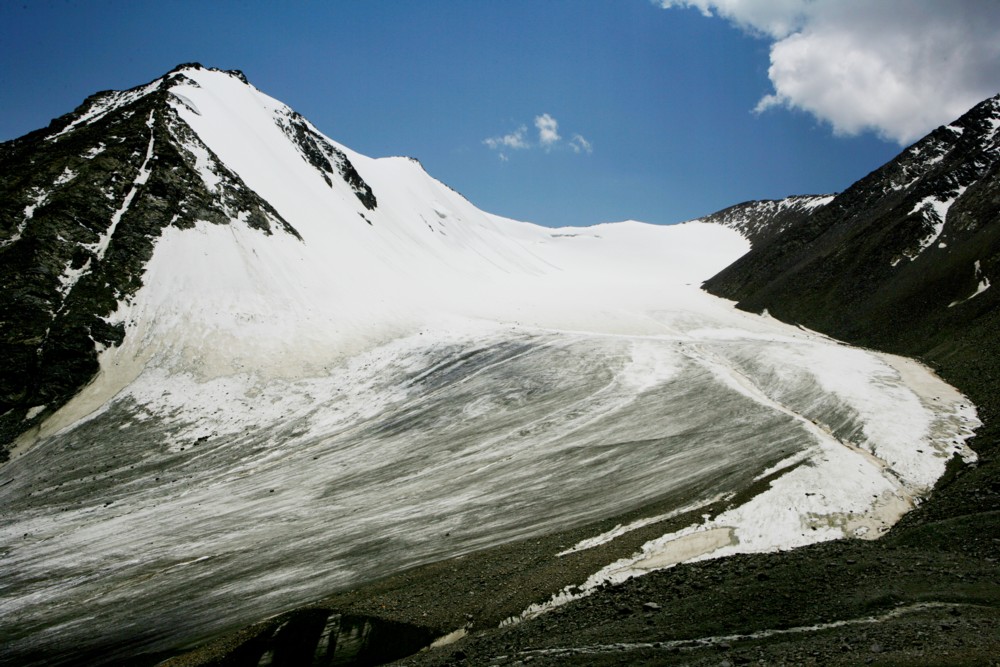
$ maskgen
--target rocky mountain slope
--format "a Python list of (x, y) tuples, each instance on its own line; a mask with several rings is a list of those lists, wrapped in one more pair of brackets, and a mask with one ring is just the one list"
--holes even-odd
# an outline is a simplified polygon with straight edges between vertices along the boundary
[(980, 357), (984, 380), (994, 376), (987, 369), (998, 355), (987, 353), (998, 324), (999, 291), (990, 289), (1000, 275), (1000, 96), (981, 103), (948, 126), (941, 127), (777, 237), (759, 240), (753, 251), (707, 282), (709, 292), (737, 300), (742, 308), (757, 311), (766, 309), (774, 316), (823, 331), (843, 339), (941, 361), (957, 356)]
[[(13, 438), (50, 415), (91, 380), (98, 370), (97, 355), (102, 349), (122, 343), (125, 325), (108, 321), (120, 302), (136, 294), (155, 242), (167, 227), (190, 229), (198, 219), (221, 225), (238, 218), (266, 233), (298, 234), (278, 213), (214, 156), (176, 112), (185, 102), (170, 88), (188, 80), (181, 66), (161, 79), (136, 89), (93, 94), (74, 112), (53, 120), (48, 128), (0, 145), (0, 310), (5, 315), (0, 330), (0, 460), (4, 459)], [(318, 139), (300, 118), (290, 117), (286, 129), (317, 168), (341, 171), (354, 180), (361, 203), (372, 208), (375, 199), (342, 153)]]
[(708, 222), (720, 224), (736, 230), (748, 240), (754, 248), (758, 248), (787, 230), (795, 227), (803, 220), (834, 199), (834, 195), (800, 195), (778, 200), (756, 200), (735, 205), (698, 219), (699, 222)]

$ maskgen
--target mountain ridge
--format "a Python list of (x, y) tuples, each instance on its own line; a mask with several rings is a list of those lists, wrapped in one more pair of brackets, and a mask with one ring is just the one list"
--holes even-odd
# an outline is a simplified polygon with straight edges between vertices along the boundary
[(836, 195), (793, 195), (779, 200), (753, 200), (737, 204), (708, 215), (696, 218), (695, 221), (717, 223), (734, 229), (739, 232), (750, 242), (752, 247), (757, 247), (801, 222), (803, 218), (811, 214), (815, 209), (827, 205)]
[[(815, 303), (808, 320), (842, 336), (876, 335), (873, 329), (886, 326), (886, 321), (907, 321), (905, 307), (896, 301), (912, 302), (923, 296), (952, 316), (965, 310), (947, 309), (951, 303), (964, 303), (984, 276), (997, 275), (995, 225), (984, 224), (997, 218), (1000, 207), (996, 194), (997, 166), (1000, 153), (996, 130), (1000, 127), (1000, 95), (982, 102), (952, 124), (942, 126), (834, 198), (828, 205), (812, 213), (779, 241), (759, 248), (705, 283), (708, 291), (739, 300), (742, 307), (759, 310), (765, 306), (777, 316), (805, 321), (803, 307), (786, 308), (773, 296), (794, 280), (797, 289), (805, 292), (798, 301)], [(843, 311), (849, 296), (859, 321), (874, 323), (866, 328), (833, 321), (834, 313)], [(927, 270), (937, 274), (935, 295), (917, 295)], [(915, 309), (913, 320), (931, 316), (929, 306)], [(853, 245), (855, 251), (838, 254), (838, 248)], [(947, 275), (941, 274), (941, 266), (947, 266)], [(972, 270), (977, 260), (981, 269)]]
[[(175, 115), (165, 84), (183, 77), (183, 66), (150, 83), (125, 91), (110, 91), (92, 95), (73, 112), (54, 120), (47, 128), (0, 145), (0, 188), (3, 192), (0, 227), (7, 235), (1, 240), (0, 307), (8, 316), (0, 330), (0, 440), (0, 458), (6, 458), (6, 446), (21, 432), (41, 421), (73, 396), (96, 372), (99, 348), (121, 343), (125, 329), (106, 322), (119, 303), (140, 287), (142, 270), (163, 227), (191, 228), (197, 219), (223, 223), (245, 211), (247, 224), (270, 233), (273, 226), (298, 235), (267, 202), (248, 189), (238, 176), (225, 168)], [(223, 174), (218, 193), (208, 190), (197, 169), (200, 152)], [(60, 174), (31, 168), (40, 161)], [(108, 123), (104, 118), (114, 109), (123, 110)], [(107, 142), (107, 135), (122, 134), (118, 143)]]

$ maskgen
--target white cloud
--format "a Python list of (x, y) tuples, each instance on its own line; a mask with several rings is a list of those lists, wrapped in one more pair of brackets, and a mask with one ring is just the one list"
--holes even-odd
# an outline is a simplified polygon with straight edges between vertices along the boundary
[(571, 150), (576, 154), (593, 152), (593, 145), (579, 133), (573, 134), (572, 139), (568, 141), (564, 141), (558, 130), (559, 122), (547, 112), (534, 117), (534, 125), (538, 132), (538, 139), (536, 144), (527, 139), (527, 125), (521, 125), (516, 131), (503, 135), (484, 139), (482, 143), (492, 149), (498, 151), (498, 156), (501, 161), (509, 161), (509, 155), (506, 149), (519, 149), (542, 148), (547, 152), (554, 149)]
[(760, 112), (777, 107), (803, 110), (830, 124), (837, 135), (852, 135), (870, 130), (901, 144), (910, 143), (938, 125), (951, 121), (978, 102), (1000, 91), (1000, 2), (976, 0), (660, 0), (661, 7), (694, 7), (704, 14), (721, 16), (748, 32), (775, 40), (771, 47), (769, 76), (775, 90), (762, 98), (755, 109)]
[(581, 135), (579, 134), (575, 134), (569, 144), (572, 149), (575, 153), (579, 153), (583, 152), (588, 153), (592, 153), (592, 144)]
[(539, 143), (544, 147), (549, 148), (561, 140), (558, 130), (558, 123), (555, 118), (546, 113), (535, 117), (534, 123), (539, 133)]
[(527, 127), (523, 125), (515, 131), (502, 136), (487, 138), (482, 142), (492, 149), (500, 149), (504, 148), (519, 149), (525, 149), (531, 146), (526, 140)]

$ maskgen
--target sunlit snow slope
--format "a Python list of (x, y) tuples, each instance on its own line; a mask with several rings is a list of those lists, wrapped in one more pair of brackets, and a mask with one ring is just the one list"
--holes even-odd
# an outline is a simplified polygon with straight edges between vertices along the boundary
[[(202, 221), (189, 228), (165, 227), (136, 293), (122, 300), (109, 321), (126, 325), (124, 342), (101, 351), (99, 375), (77, 397), (25, 437), (9, 463), (0, 468), (0, 628), (9, 656), (46, 663), (83, 648), (120, 643), (107, 653), (170, 648), (409, 566), (623, 512), (657, 499), (698, 506), (786, 468), (765, 494), (656, 543), (597, 577), (620, 577), (677, 562), (669, 545), (683, 539), (688, 557), (766, 550), (846, 536), (876, 536), (927, 491), (968, 436), (976, 414), (963, 398), (916, 364), (846, 347), (823, 337), (743, 312), (699, 290), (700, 284), (748, 250), (748, 243), (731, 229), (701, 222), (661, 228), (634, 222), (552, 230), (483, 213), (407, 158), (369, 159), (322, 137), (293, 111), (229, 73), (191, 67), (170, 82), (170, 106), (193, 134), (174, 129), (211, 192), (234, 173), (291, 228), (260, 229), (238, 213), (226, 224)], [(156, 147), (151, 139), (144, 169), (156, 169)]]

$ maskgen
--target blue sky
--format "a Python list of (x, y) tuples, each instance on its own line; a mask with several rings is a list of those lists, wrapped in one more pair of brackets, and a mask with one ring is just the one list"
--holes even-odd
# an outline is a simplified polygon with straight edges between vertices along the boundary
[[(798, 13), (777, 16), (753, 0), (720, 3), (699, 0), (668, 7), (645, 0), (505, 0), (470, 2), (131, 2), (51, 0), (0, 4), (0, 140), (10, 139), (47, 124), (97, 90), (128, 88), (152, 80), (182, 61), (244, 71), (254, 86), (294, 107), (335, 140), (369, 156), (407, 155), (419, 158), (427, 170), (487, 211), (548, 225), (592, 224), (629, 218), (665, 224), (703, 215), (744, 200), (840, 190), (894, 156), (916, 133), (957, 116), (950, 107), (913, 128), (901, 129), (917, 104), (897, 96), (859, 122), (850, 115), (878, 96), (855, 91), (827, 93), (822, 78), (781, 79), (781, 48), (786, 44), (819, 73), (830, 64), (823, 48), (801, 49), (805, 37), (847, 40), (835, 14), (816, 15), (807, 0), (789, 0)], [(967, 98), (975, 101), (1000, 90), (999, 56), (986, 60)], [(837, 109), (837, 100), (852, 100), (851, 93), (866, 102)], [(916, 34), (936, 16), (914, 18)], [(552, 130), (542, 142), (536, 123)], [(967, 25), (984, 23), (972, 10)]]

